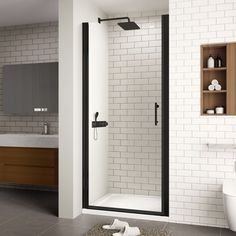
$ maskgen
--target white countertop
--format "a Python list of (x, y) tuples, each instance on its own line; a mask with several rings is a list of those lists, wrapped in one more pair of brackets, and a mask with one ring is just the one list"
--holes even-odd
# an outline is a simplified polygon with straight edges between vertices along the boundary
[(0, 134), (0, 147), (23, 147), (42, 148), (58, 148), (58, 135), (51, 135), (31, 134)]

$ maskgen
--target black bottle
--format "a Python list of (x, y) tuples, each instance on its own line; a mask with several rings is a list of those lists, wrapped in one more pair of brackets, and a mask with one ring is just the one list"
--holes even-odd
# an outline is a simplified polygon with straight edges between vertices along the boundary
[(222, 60), (220, 56), (218, 55), (216, 59), (215, 60), (215, 67), (219, 68), (222, 67)]

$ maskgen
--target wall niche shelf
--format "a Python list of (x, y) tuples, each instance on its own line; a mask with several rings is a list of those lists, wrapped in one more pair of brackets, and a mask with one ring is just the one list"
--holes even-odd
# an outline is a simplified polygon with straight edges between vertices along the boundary
[[(236, 43), (224, 43), (220, 44), (209, 44), (201, 46), (201, 115), (208, 116), (221, 115), (236, 115)], [(222, 67), (216, 68), (207, 68), (207, 62), (210, 55), (215, 59), (218, 55), (222, 60)], [(221, 90), (215, 90), (211, 91), (207, 89), (213, 79), (217, 79), (222, 88)], [(214, 109), (214, 111), (216, 107), (224, 107), (224, 114), (208, 114), (205, 112), (209, 109)]]

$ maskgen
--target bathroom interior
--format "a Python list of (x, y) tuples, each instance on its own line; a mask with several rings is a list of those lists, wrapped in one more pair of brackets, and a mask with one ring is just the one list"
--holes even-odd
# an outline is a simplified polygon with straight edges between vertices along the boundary
[[(51, 1), (47, 3), (49, 9), (42, 13), (38, 10), (42, 10), (46, 7), (39, 1), (34, 3), (26, 2), (17, 2), (13, 10), (10, 4), (7, 4), (1, 7), (0, 38), (0, 189), (2, 195), (9, 193), (9, 199), (19, 195), (21, 190), (26, 190), (25, 196), (21, 198), (27, 199), (27, 194), (33, 194), (40, 196), (45, 191), (51, 191), (55, 204), (55, 208), (57, 208), (58, 173), (58, 5), (57, 1)], [(24, 15), (27, 4), (27, 10), (32, 12), (33, 16)], [(6, 14), (11, 14), (14, 10), (14, 19), (10, 19)], [(53, 212), (57, 215), (57, 209)]]
[[(235, 0), (204, 1), (200, 0), (118, 0), (9, 0), (0, 2), (0, 209), (0, 235), (80, 235), (80, 230), (89, 230), (96, 224), (113, 222), (114, 217), (127, 218), (128, 222), (149, 228), (162, 225), (174, 235), (230, 236), (236, 233), (236, 173), (235, 169), (236, 153), (235, 119), (236, 111), (236, 42)], [(60, 132), (60, 143), (57, 137)]]
[(84, 165), (85, 190), (84, 195), (85, 207), (93, 209), (110, 209), (127, 212), (141, 212), (149, 214), (167, 214), (168, 210), (168, 156), (168, 144), (166, 140), (168, 131), (168, 78), (165, 73), (168, 73), (168, 60), (166, 56), (168, 48), (168, 11), (153, 10), (148, 12), (122, 13), (105, 17), (98, 16), (98, 21), (83, 25), (84, 49), (84, 63), (88, 70), (84, 78), (84, 93), (87, 97), (84, 101), (84, 119), (84, 140), (86, 146)]

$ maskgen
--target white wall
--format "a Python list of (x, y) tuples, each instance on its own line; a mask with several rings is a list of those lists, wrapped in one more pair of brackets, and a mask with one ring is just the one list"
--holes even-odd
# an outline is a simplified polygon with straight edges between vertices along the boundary
[[(79, 214), (81, 207), (81, 192), (80, 188), (82, 183), (79, 181), (80, 165), (78, 164), (79, 156), (76, 156), (76, 152), (75, 148), (80, 146), (80, 140), (74, 138), (76, 131), (74, 125), (75, 114), (74, 110), (75, 106), (74, 93), (74, 86), (77, 75), (76, 67), (78, 54), (76, 50), (78, 46), (76, 41), (78, 32), (77, 28), (77, 22), (76, 18), (78, 14), (77, 11), (77, 0), (67, 0), (69, 1), (60, 0), (59, 3), (59, 216), (63, 218), (72, 218)], [(77, 146), (74, 145), (77, 140)]]
[[(98, 24), (100, 23), (89, 23), (89, 203), (93, 204), (92, 203), (103, 196), (107, 193), (108, 177), (108, 127), (94, 129), (91, 125), (95, 118), (94, 116), (96, 112), (99, 112), (98, 121), (108, 121), (108, 40), (107, 27), (106, 23)], [(95, 135), (97, 135), (97, 140), (95, 140)]]
[(4, 27), (0, 27), (0, 77), (0, 133), (42, 133), (43, 123), (48, 121), (49, 125), (49, 130), (50, 134), (54, 134), (58, 133), (58, 114), (42, 114), (38, 113), (33, 115), (19, 116), (11, 114), (6, 114), (3, 109), (3, 93), (4, 95), (3, 86), (3, 66), (9, 64), (23, 64), (32, 63), (53, 62), (58, 61), (58, 22), (46, 22), (48, 23), (32, 24)]
[(236, 117), (205, 117), (200, 116), (200, 45), (206, 43), (225, 42), (236, 41), (236, 4), (235, 0), (170, 0), (170, 176), (170, 209), (171, 219), (178, 222), (183, 222), (197, 224), (222, 226), (226, 225), (223, 210), (221, 187), (224, 179), (235, 178), (234, 167), (234, 163), (236, 160), (236, 155), (235, 151), (229, 150), (222, 150), (208, 149), (205, 143), (236, 143)]
[(77, 1), (73, 0), (65, 1), (61, 0), (59, 3), (59, 216), (65, 218), (73, 218), (80, 212), (81, 204), (80, 194), (76, 194), (76, 189), (78, 192), (78, 187), (75, 185), (81, 186), (78, 176), (76, 179), (75, 174), (79, 172), (79, 165), (75, 171), (75, 161), (80, 157), (75, 156), (74, 147), (74, 132), (75, 132), (73, 123), (74, 119), (74, 93), (73, 89), (76, 76), (75, 68), (76, 60), (76, 40), (75, 33), (77, 32), (76, 28), (75, 19), (77, 14), (75, 6)]
[(82, 22), (87, 21), (97, 21), (97, 17), (103, 14), (96, 6), (85, 0), (59, 0), (59, 216), (63, 218), (73, 218), (81, 213), (82, 205)]

